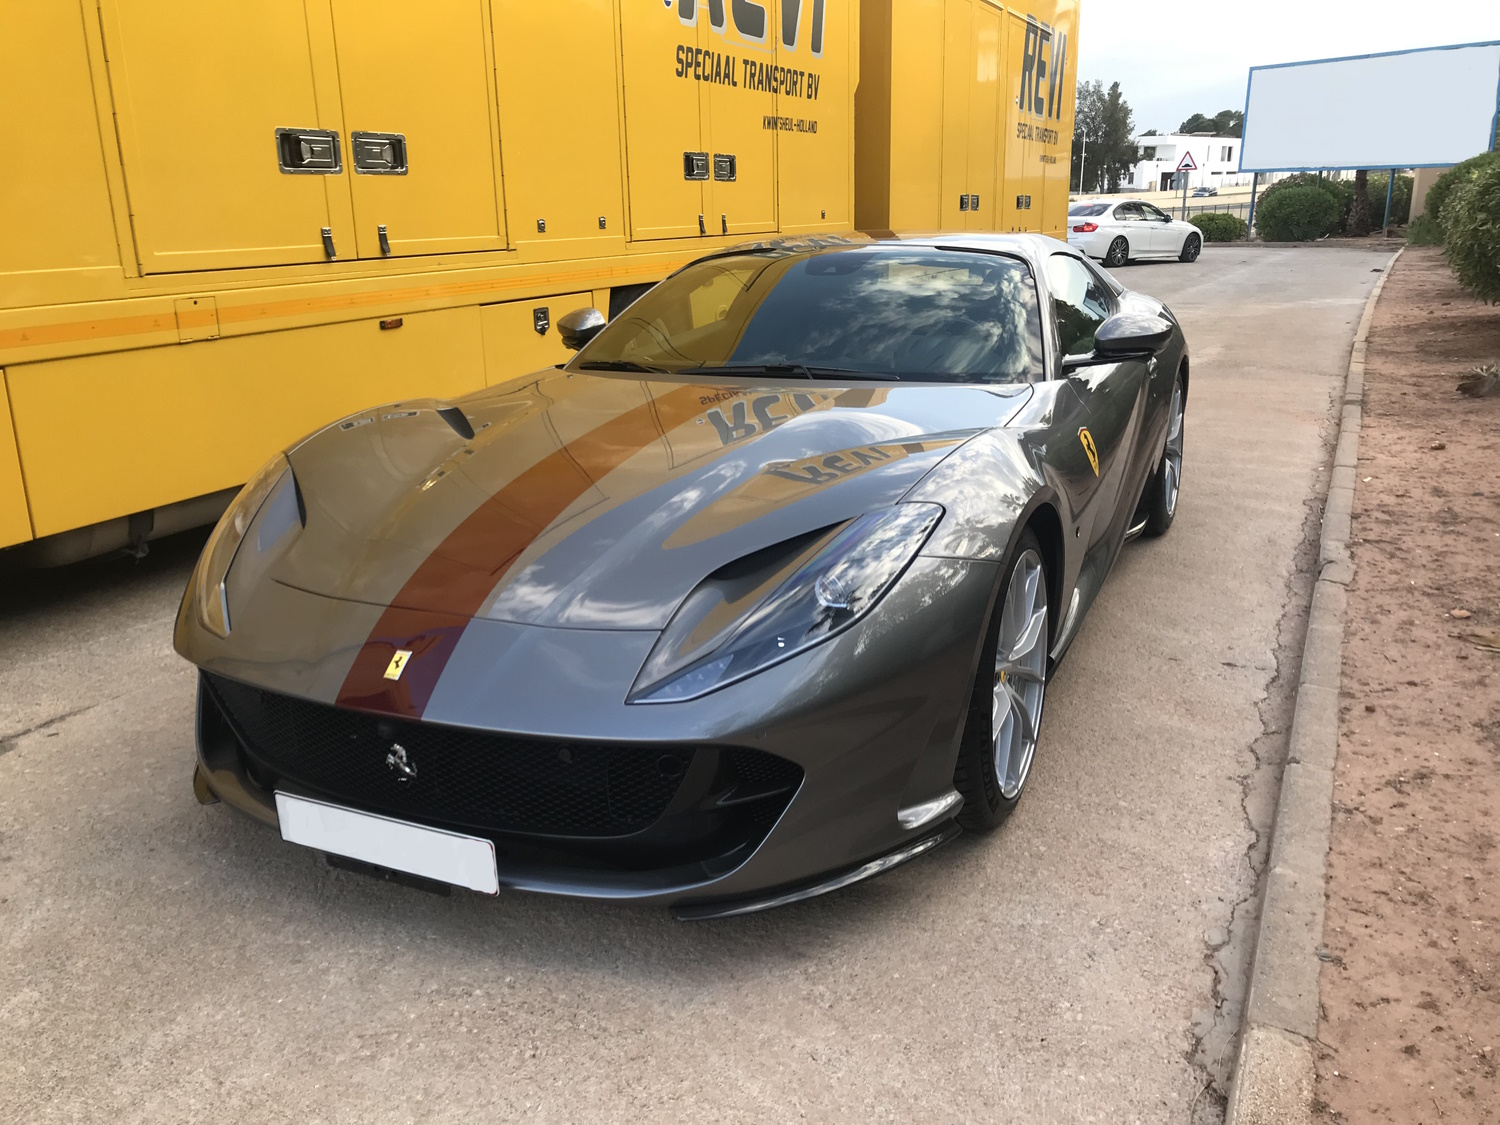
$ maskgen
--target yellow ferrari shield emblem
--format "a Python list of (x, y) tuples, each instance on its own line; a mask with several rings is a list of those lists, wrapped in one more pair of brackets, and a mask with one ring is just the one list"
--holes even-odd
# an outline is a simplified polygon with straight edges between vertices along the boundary
[(1087, 427), (1081, 427), (1078, 433), (1079, 439), (1083, 447), (1096, 478), (1099, 474), (1099, 465), (1096, 445), (1091, 433)]
[(391, 660), (384, 674), (385, 680), (398, 681), (402, 676), (404, 669), (412, 654), (411, 650), (397, 650)]

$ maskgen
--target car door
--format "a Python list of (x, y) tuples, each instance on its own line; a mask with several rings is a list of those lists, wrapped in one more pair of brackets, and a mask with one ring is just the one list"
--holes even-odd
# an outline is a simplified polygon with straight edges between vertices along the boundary
[(1062, 374), (1084, 407), (1084, 423), (1073, 432), (1059, 433), (1059, 467), (1069, 478), (1079, 526), (1087, 529), (1089, 549), (1112, 542), (1112, 533), (1119, 533), (1130, 513), (1118, 514), (1122, 503), (1134, 504), (1135, 496), (1122, 497), (1125, 482), (1131, 475), (1132, 459), (1142, 415), (1147, 371), (1146, 360), (1133, 358), (1099, 361), (1094, 355), (1094, 334), (1116, 309), (1115, 295), (1075, 256), (1059, 252), (1049, 257), (1046, 269), (1051, 306), (1063, 369)]
[(1118, 227), (1118, 233), (1124, 236), (1129, 244), (1130, 257), (1146, 256), (1152, 253), (1149, 227), (1146, 223), (1140, 204), (1136, 202), (1126, 202), (1115, 207), (1113, 212), (1114, 220)]
[(1149, 203), (1141, 202), (1140, 206), (1145, 224), (1149, 230), (1150, 252), (1155, 255), (1177, 255), (1181, 249), (1181, 235), (1174, 229), (1175, 225), (1167, 214)]

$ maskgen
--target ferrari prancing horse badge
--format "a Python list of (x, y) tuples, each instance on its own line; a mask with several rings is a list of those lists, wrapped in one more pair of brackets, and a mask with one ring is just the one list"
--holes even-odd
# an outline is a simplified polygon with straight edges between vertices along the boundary
[(1091, 433), (1087, 427), (1081, 427), (1078, 433), (1079, 438), (1095, 476), (1099, 477), (1099, 467), (1097, 449)]
[(398, 681), (402, 676), (404, 669), (412, 654), (411, 650), (397, 650), (391, 660), (384, 674), (385, 680)]

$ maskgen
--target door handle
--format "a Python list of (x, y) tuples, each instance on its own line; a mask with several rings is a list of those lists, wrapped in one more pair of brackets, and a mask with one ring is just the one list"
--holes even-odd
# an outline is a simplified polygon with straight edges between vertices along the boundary
[(1158, 367), (1158, 359), (1153, 355), (1148, 361), (1147, 366), (1148, 375), (1153, 376), (1157, 373)]
[(337, 174), (342, 170), (339, 136), (335, 130), (277, 128), (275, 132), (279, 169), (284, 174)]
[(404, 135), (397, 133), (356, 132), (351, 133), (352, 158), (355, 174), (407, 175), (407, 147)]

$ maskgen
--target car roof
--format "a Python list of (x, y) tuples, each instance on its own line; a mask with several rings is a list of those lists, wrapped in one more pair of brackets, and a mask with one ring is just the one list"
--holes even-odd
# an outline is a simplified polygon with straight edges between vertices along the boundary
[(716, 250), (695, 259), (690, 265), (725, 257), (749, 253), (783, 253), (787, 255), (809, 255), (831, 249), (932, 247), (967, 250), (983, 253), (1008, 253), (1023, 259), (1036, 271), (1047, 257), (1055, 253), (1079, 254), (1064, 242), (1038, 233), (956, 232), (951, 234), (925, 233), (902, 237), (872, 238), (862, 234), (809, 237), (792, 236), (742, 243)]

